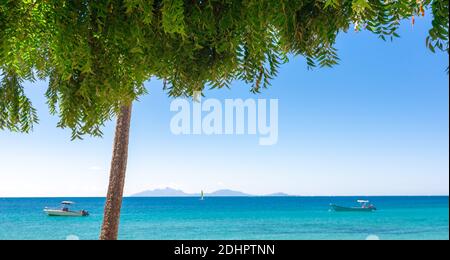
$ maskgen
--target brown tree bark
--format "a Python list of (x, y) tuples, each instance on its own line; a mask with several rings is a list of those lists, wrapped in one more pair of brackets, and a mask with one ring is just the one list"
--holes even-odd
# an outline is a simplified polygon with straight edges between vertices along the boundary
[(123, 106), (118, 117), (117, 122), (115, 136), (111, 166), (108, 192), (105, 205), (103, 223), (100, 238), (102, 240), (118, 240), (118, 233), (123, 196), (128, 156), (128, 152), (129, 136), (131, 120), (132, 104), (128, 106)]

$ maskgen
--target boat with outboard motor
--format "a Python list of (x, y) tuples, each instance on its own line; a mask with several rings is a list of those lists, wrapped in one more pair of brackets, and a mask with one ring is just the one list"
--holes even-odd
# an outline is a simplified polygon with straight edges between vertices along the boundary
[(44, 211), (48, 216), (57, 217), (84, 217), (89, 216), (89, 212), (85, 210), (78, 211), (74, 211), (70, 210), (70, 207), (75, 204), (75, 202), (69, 201), (64, 201), (62, 202), (61, 203), (61, 207), (58, 209), (45, 208)]

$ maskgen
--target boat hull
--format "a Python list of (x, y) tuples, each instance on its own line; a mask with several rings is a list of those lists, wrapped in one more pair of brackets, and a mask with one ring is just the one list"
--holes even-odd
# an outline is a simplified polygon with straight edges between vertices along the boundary
[(49, 216), (54, 217), (84, 217), (88, 215), (86, 212), (81, 212), (83, 211), (77, 212), (73, 211), (69, 211), (55, 210), (47, 209), (43, 211)]
[(335, 205), (331, 205), (331, 207), (334, 211), (339, 212), (366, 212), (368, 213), (376, 211), (376, 208), (365, 208), (347, 207), (343, 207)]

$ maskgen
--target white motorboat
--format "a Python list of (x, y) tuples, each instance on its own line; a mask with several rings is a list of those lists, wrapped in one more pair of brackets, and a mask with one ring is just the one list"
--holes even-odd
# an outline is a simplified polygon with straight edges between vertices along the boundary
[(68, 208), (76, 203), (69, 201), (64, 201), (62, 202), (61, 203), (61, 207), (62, 208), (58, 209), (45, 208), (44, 211), (48, 216), (57, 217), (84, 217), (89, 216), (89, 212), (85, 210), (77, 211), (72, 211)]

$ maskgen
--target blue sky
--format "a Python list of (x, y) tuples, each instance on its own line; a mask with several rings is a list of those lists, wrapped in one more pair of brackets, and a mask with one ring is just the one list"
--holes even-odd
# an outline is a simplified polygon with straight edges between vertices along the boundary
[[(170, 100), (162, 90), (161, 82), (153, 81), (146, 84), (150, 93), (135, 104), (132, 125), (129, 164), (125, 194), (129, 195), (147, 189), (170, 187), (182, 189), (188, 192), (211, 191), (224, 188), (234, 189), (256, 194), (283, 192), (300, 195), (449, 195), (449, 92), (447, 72), (448, 54), (433, 54), (424, 47), (430, 19), (418, 19), (414, 29), (406, 21), (401, 31), (402, 38), (386, 43), (366, 32), (341, 34), (337, 43), (342, 64), (332, 69), (316, 69), (308, 72), (303, 57), (294, 58), (282, 68), (272, 87), (256, 98), (279, 98), (279, 143), (274, 146), (259, 146), (256, 136), (174, 136), (168, 127), (174, 113), (169, 110)], [(102, 196), (106, 194), (113, 136), (114, 123), (107, 124), (103, 139), (87, 138), (83, 141), (70, 141), (70, 131), (56, 128), (57, 118), (49, 115), (43, 96), (46, 86), (45, 81), (32, 84), (26, 83), (27, 92), (38, 109), (41, 122), (30, 135), (0, 132), (0, 197), (63, 196)], [(206, 96), (223, 100), (227, 98), (255, 98), (244, 83), (235, 82), (231, 90), (207, 91)]]

